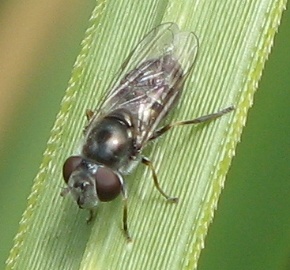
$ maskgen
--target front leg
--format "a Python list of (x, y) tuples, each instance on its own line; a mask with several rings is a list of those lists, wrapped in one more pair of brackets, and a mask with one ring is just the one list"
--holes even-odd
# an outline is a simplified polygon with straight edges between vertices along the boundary
[(94, 114), (93, 110), (87, 109), (86, 112), (86, 116), (88, 121), (89, 121), (93, 118)]
[(93, 110), (87, 109), (86, 112), (86, 117), (89, 123), (83, 128), (83, 134), (85, 135), (89, 125), (90, 124), (90, 120), (93, 118), (94, 114)]

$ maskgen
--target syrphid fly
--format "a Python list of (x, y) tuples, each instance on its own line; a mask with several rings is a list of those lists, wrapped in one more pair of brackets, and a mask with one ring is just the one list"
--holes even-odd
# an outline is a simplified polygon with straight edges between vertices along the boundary
[(160, 187), (155, 169), (151, 161), (142, 155), (142, 150), (149, 142), (154, 140), (175, 126), (201, 123), (215, 119), (233, 110), (232, 106), (217, 112), (190, 120), (174, 122), (160, 127), (160, 123), (180, 98), (184, 83), (195, 62), (199, 46), (198, 39), (194, 33), (180, 31), (177, 25), (173, 23), (165, 23), (153, 29), (137, 46), (122, 68), (122, 75), (116, 80), (114, 85), (109, 90), (96, 110), (87, 112), (89, 123), (85, 128), (83, 141), (80, 153), (69, 157), (63, 165), (63, 176), (67, 187), (62, 191), (61, 195), (71, 194), (79, 207), (90, 210), (90, 219), (91, 219), (99, 202), (106, 202), (115, 199), (120, 193), (123, 197), (123, 228), (128, 239), (130, 238), (127, 222), (128, 208), (127, 204), (128, 196), (123, 176), (130, 173), (140, 161), (151, 170), (155, 186), (162, 196), (171, 201), (176, 202), (177, 198), (169, 196)]

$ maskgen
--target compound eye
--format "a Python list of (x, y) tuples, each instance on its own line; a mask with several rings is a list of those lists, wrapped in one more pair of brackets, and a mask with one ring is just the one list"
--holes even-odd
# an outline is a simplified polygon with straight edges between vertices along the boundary
[(65, 182), (68, 183), (69, 179), (71, 175), (77, 168), (81, 163), (83, 159), (79, 156), (70, 156), (65, 162), (63, 166), (63, 177)]
[(122, 188), (122, 184), (119, 177), (116, 173), (110, 169), (105, 167), (99, 167), (95, 175), (96, 185), (97, 192), (99, 200), (105, 202), (110, 201), (116, 198), (120, 193)]

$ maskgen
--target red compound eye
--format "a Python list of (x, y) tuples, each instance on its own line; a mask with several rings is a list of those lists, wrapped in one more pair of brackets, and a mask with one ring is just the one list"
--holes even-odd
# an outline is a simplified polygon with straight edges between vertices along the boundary
[(99, 167), (94, 177), (96, 181), (96, 187), (99, 200), (105, 202), (110, 201), (114, 199), (121, 193), (122, 187), (122, 182), (119, 177), (114, 171), (109, 168), (103, 167)]
[(69, 179), (71, 175), (77, 168), (81, 163), (83, 159), (79, 156), (70, 156), (65, 162), (63, 166), (63, 177), (65, 182), (68, 183)]

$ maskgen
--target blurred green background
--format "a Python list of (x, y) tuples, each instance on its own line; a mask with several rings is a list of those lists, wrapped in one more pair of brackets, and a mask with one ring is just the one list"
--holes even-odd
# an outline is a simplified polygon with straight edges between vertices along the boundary
[[(284, 14), (279, 32), (275, 39), (274, 46), (255, 97), (255, 104), (249, 113), (249, 117), (242, 137), (242, 141), (238, 146), (215, 217), (214, 222), (210, 227), (205, 249), (202, 254), (199, 269), (290, 269), (290, 141), (290, 119), (289, 115), (290, 95), (290, 14), (287, 9)], [(80, 44), (87, 26), (89, 17), (95, 3), (93, 0), (83, 2), (62, 0), (56, 2), (55, 10), (43, 1), (38, 1), (38, 8), (44, 8), (44, 15), (38, 19), (44, 21), (43, 16), (47, 16), (46, 35), (41, 36), (25, 34), (22, 41), (20, 30), (14, 31), (12, 22), (14, 16), (18, 17), (23, 13), (28, 21), (27, 25), (36, 25), (37, 19), (32, 16), (26, 16), (25, 8), (13, 1), (1, 4), (0, 21), (1, 25), (9, 25), (0, 31), (0, 40), (10, 44), (12, 53), (14, 44), (22, 44), (21, 49), (27, 46), (28, 55), (35, 55), (32, 62), (13, 53), (9, 62), (7, 53), (1, 56), (10, 63), (15, 63), (15, 69), (6, 75), (0, 68), (0, 108), (1, 119), (0, 138), (0, 176), (1, 185), (0, 198), (1, 219), (0, 226), (0, 267), (3, 268), (17, 230), (21, 215), (25, 209), (27, 198), (42, 159), (42, 154), (45, 149), (47, 140), (67, 84), (74, 61), (80, 50)], [(24, 62), (24, 66), (13, 78), (13, 89), (7, 88), (3, 81)], [(50, 18), (48, 10), (54, 10)], [(35, 3), (31, 0), (30, 5), (35, 7)], [(26, 44), (25, 36), (31, 42)], [(11, 41), (6, 39), (11, 33)], [(37, 30), (26, 27), (33, 32)], [(17, 59), (22, 62), (17, 65)], [(0, 55), (2, 50), (0, 41)]]

